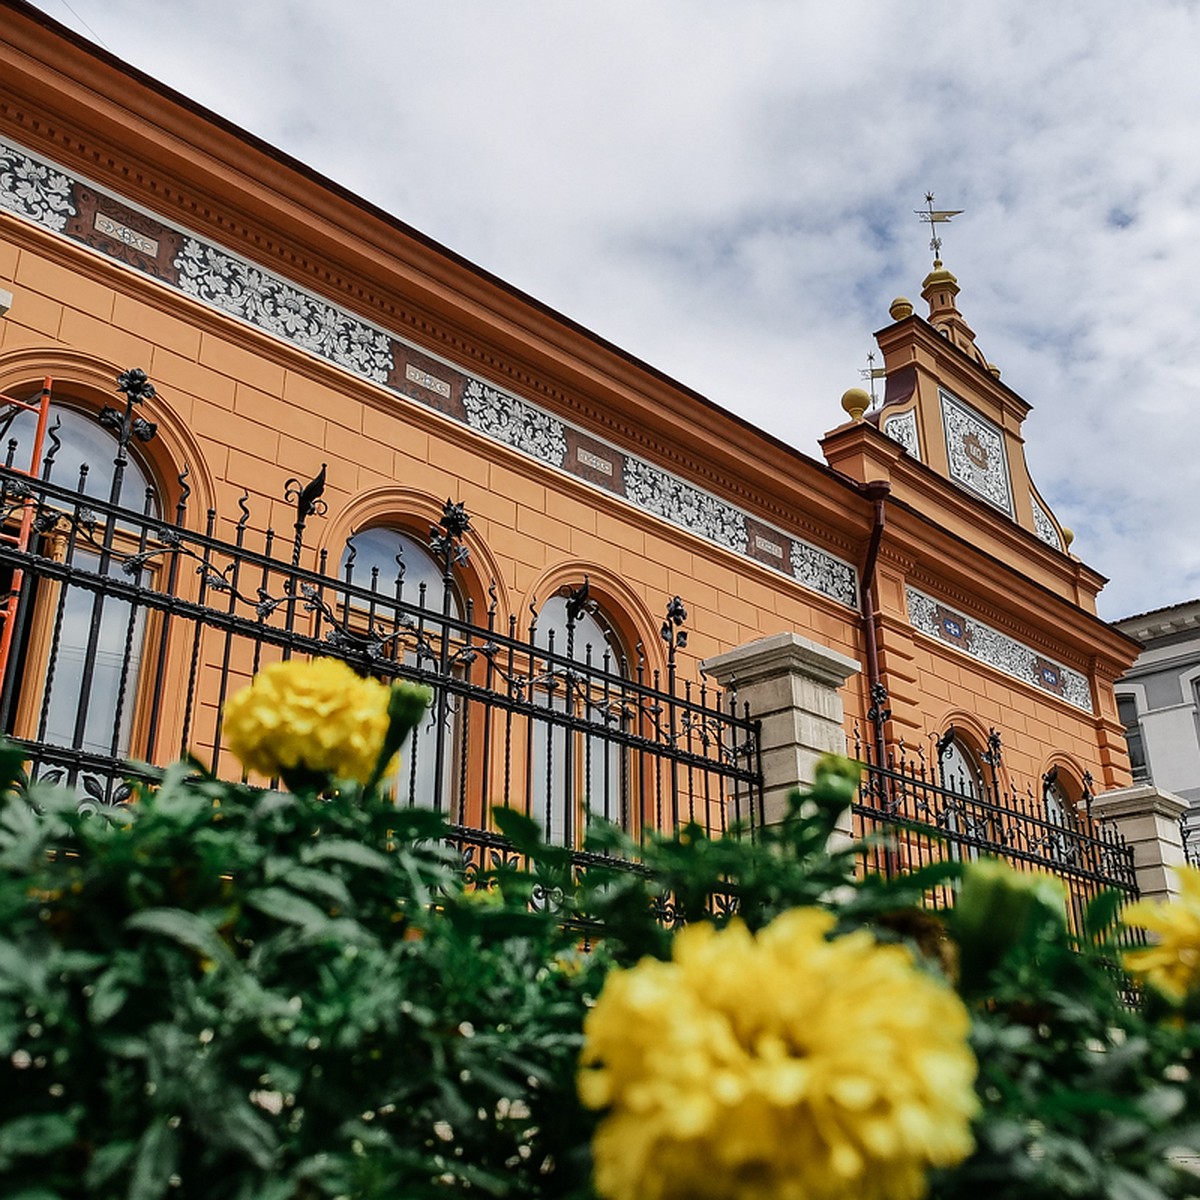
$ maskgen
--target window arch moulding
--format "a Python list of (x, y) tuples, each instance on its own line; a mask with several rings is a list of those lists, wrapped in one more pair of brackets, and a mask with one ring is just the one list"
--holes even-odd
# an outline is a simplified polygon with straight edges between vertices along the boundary
[[(139, 459), (149, 468), (161, 498), (164, 518), (173, 519), (178, 501), (187, 492), (185, 524), (191, 528), (202, 529), (207, 510), (215, 506), (216, 484), (203, 449), (173, 405), (169, 386), (160, 390), (156, 384), (156, 396), (143, 406), (143, 415), (158, 426), (153, 441), (136, 446)], [(26, 347), (0, 354), (0, 394), (22, 396), (38, 390), (47, 375), (52, 379), (52, 411), (57, 397), (79, 402), (72, 406), (96, 415), (104, 405), (119, 406), (122, 398), (117, 389), (117, 379), (127, 368), (61, 347)]]
[[(646, 681), (650, 683), (656, 671), (661, 677), (667, 666), (665, 645), (657, 633), (664, 616), (652, 614), (643, 599), (621, 578), (604, 568), (578, 559), (558, 562), (538, 576), (522, 598), (517, 610), (519, 622), (525, 625), (522, 636), (527, 632), (528, 622), (552, 596), (569, 594), (579, 588), (586, 578), (588, 585), (588, 601), (599, 608), (605, 622), (611, 625), (629, 661), (631, 671), (635, 670), (639, 654), (645, 665)], [(664, 610), (671, 597), (663, 596)]]
[[(431, 528), (440, 523), (448, 500), (420, 490), (393, 486), (367, 489), (330, 516), (323, 526), (316, 550), (325, 555), (329, 574), (336, 574), (349, 539), (369, 528), (393, 528), (426, 548), (429, 544)], [(511, 606), (499, 564), (478, 531), (472, 527), (462, 539), (469, 552), (467, 561), (454, 569), (455, 581), (464, 602), (470, 602), (475, 625), (486, 625), (489, 609), (494, 609), (493, 619), (498, 630), (506, 629)]]
[(993, 764), (988, 761), (992, 753), (991, 740), (993, 736), (999, 737), (995, 730), (984, 726), (973, 714), (961, 709), (954, 709), (944, 714), (934, 728), (942, 732), (935, 735), (933, 759), (940, 760), (939, 747), (949, 734), (965, 753), (973, 768), (978, 786), (977, 795), (979, 799), (1006, 795), (1009, 790), (1009, 781), (1004, 759), (1004, 741), (999, 742), (999, 759)]

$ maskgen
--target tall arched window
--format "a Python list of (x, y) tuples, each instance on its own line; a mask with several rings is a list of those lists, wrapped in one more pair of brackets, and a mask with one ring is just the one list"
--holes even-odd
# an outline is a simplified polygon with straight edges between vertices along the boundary
[[(456, 635), (443, 619), (462, 620), (464, 609), (462, 595), (453, 578), (447, 579), (440, 563), (416, 537), (395, 527), (372, 526), (351, 536), (341, 559), (341, 578), (346, 584), (345, 622), (350, 631), (382, 638), (382, 654), (417, 671), (438, 670)], [(461, 753), (456, 697), (444, 688), (436, 688), (435, 701), (406, 744), (393, 788), (398, 801), (454, 812), (455, 767)]]
[(1078, 828), (1078, 814), (1076, 803), (1082, 793), (1082, 789), (1066, 776), (1058, 765), (1053, 765), (1043, 777), (1043, 802), (1046, 822), (1051, 828), (1044, 831), (1041, 840), (1048, 855), (1057, 861), (1065, 863), (1071, 859), (1073, 843), (1068, 832)]
[(611, 736), (627, 720), (622, 685), (627, 659), (615, 629), (595, 606), (581, 606), (561, 595), (549, 598), (537, 613), (536, 642), (547, 654), (537, 703), (559, 717), (540, 718), (534, 723), (530, 788), (531, 814), (543, 824), (547, 841), (562, 845), (581, 844), (590, 818), (599, 816), (629, 829), (633, 802), (627, 754)]
[(937, 744), (939, 774), (942, 789), (948, 794), (939, 805), (937, 822), (949, 837), (949, 851), (953, 858), (978, 858), (979, 843), (988, 839), (989, 825), (984, 799), (985, 791), (981, 773), (973, 753), (951, 726)]
[[(400, 599), (404, 604), (441, 612), (447, 595), (446, 582), (441, 564), (414, 536), (397, 528), (372, 526), (353, 535), (348, 541), (341, 561), (341, 577), (351, 583), (355, 590), (350, 602), (361, 608), (370, 602), (357, 595), (357, 589), (364, 589), (384, 601)], [(460, 591), (451, 577), (449, 588), (450, 615), (461, 619), (463, 607)]]
[[(146, 609), (101, 587), (86, 587), (87, 577), (111, 578), (135, 586), (146, 583), (151, 568), (122, 569), (124, 562), (138, 547), (134, 521), (106, 517), (70, 500), (47, 497), (47, 507), (61, 508), (64, 520), (43, 523), (46, 530), (33, 548), (77, 573), (68, 584), (24, 574), (20, 623), (8, 669), (16, 674), (4, 693), (11, 700), (5, 721), (9, 731), (42, 743), (120, 759), (136, 755), (135, 734), (146, 627)], [(6, 463), (95, 501), (111, 500), (118, 456), (123, 460), (117, 496), (121, 507), (156, 515), (162, 503), (151, 471), (131, 442), (122, 455), (116, 436), (78, 402), (55, 396), (41, 462), (30, 461), (37, 414), (24, 409), (0, 410), (0, 429)], [(153, 426), (143, 421), (144, 441), (153, 436)]]
[(980, 773), (973, 756), (960, 739), (952, 734), (950, 738), (939, 745), (939, 766), (943, 787), (947, 790), (969, 799), (977, 799), (981, 792)]

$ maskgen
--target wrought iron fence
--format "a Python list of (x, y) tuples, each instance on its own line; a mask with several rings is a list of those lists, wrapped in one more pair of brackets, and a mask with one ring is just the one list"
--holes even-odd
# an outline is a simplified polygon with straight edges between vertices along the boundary
[[(1041, 795), (1002, 784), (1000, 736), (992, 730), (980, 769), (952, 762), (947, 752), (955, 736), (953, 728), (931, 741), (930, 751), (900, 743), (888, 750), (877, 736), (866, 739), (855, 729), (855, 753), (866, 765), (863, 783), (853, 809), (854, 833), (869, 840), (865, 869), (891, 877), (946, 858), (968, 861), (987, 856), (1002, 858), (1018, 869), (1043, 871), (1058, 878), (1067, 890), (1069, 923), (1079, 933), (1088, 902), (1103, 891), (1116, 888), (1131, 899), (1138, 895), (1133, 853), (1115, 826), (1094, 820), (1091, 811), (1091, 778), (1085, 775), (1082, 794), (1069, 804), (1061, 803), (1056, 771), (1043, 778)], [(932, 888), (926, 900), (933, 908), (953, 905), (952, 887)]]
[(121, 506), (119, 478), (106, 500), (86, 495), (87, 473), (66, 485), (53, 480), (53, 461), (40, 479), (14, 468), (0, 467), (0, 527), (12, 529), (31, 517), (29, 543), (0, 542), (0, 585), (19, 586), (15, 633), (0, 692), (0, 723), (27, 751), (31, 778), (55, 779), (78, 789), (83, 804), (121, 804), (130, 794), (128, 779), (148, 776), (183, 752), (193, 752), (226, 778), (242, 774), (222, 744), (221, 709), (226, 698), (266, 664), (294, 656), (331, 655), (381, 679), (403, 678), (432, 685), (435, 701), (405, 750), (404, 767), (392, 782), (399, 803), (423, 804), (442, 811), (456, 828), (468, 861), (482, 862), (504, 847), (493, 831), (492, 807), (507, 804), (539, 820), (554, 843), (577, 848), (590, 817), (606, 817), (634, 836), (692, 819), (714, 834), (734, 822), (752, 827), (762, 819), (756, 724), (732, 694), (678, 677), (677, 652), (685, 642), (685, 610), (678, 596), (669, 602), (662, 624), (666, 671), (651, 670), (640, 645), (630, 657), (615, 643), (585, 643), (581, 631), (594, 607), (585, 578), (560, 600), (563, 620), (547, 629), (536, 615), (500, 621), (494, 586), (482, 615), (457, 586), (466, 559), (469, 518), (461, 505), (448, 503), (427, 544), (442, 573), (434, 584), (406, 585), (404, 561), (394, 563), (395, 578), (381, 580), (378, 566), (356, 576), (353, 544), (335, 567), (304, 542), (308, 524), (322, 509), (323, 473), (305, 486), (291, 479), (287, 495), (297, 514), (290, 538), (256, 526), (244, 495), (231, 539), (220, 539), (217, 513), (207, 512), (202, 532), (191, 528), (186, 476), (174, 514), (163, 518), (150, 498), (141, 511)]
[[(678, 596), (668, 602), (661, 625), (666, 671), (651, 670), (641, 644), (627, 651), (598, 624), (586, 577), (559, 596), (556, 621), (536, 609), (501, 619), (494, 585), (479, 606), (458, 585), (468, 558), (469, 515), (449, 500), (426, 542), (434, 573), (410, 574), (403, 556), (360, 564), (354, 537), (336, 563), (307, 543), (310, 521), (324, 513), (325, 470), (307, 484), (289, 479), (284, 496), (295, 511), (290, 534), (257, 524), (243, 493), (236, 521), (191, 514), (186, 471), (173, 513), (163, 512), (152, 487), (131, 507), (122, 495), (134, 477), (129, 446), (154, 439), (156, 427), (138, 412), (155, 391), (142, 372), (130, 370), (118, 380), (125, 411), (106, 407), (98, 423), (117, 437), (113, 469), (101, 480), (82, 462), (72, 479), (55, 462), (63, 440), (50, 428), (51, 451), (28, 472), (15, 467), (16, 438), (0, 471), (0, 587), (11, 595), (0, 660), (0, 727), (26, 749), (31, 779), (54, 779), (76, 788), (84, 805), (120, 804), (130, 795), (129, 779), (148, 778), (181, 753), (195, 752), (225, 778), (242, 773), (223, 746), (221, 715), (224, 700), (268, 663), (294, 656), (339, 656), (364, 674), (429, 683), (435, 700), (406, 750), (404, 769), (391, 781), (398, 803), (427, 805), (447, 815), (470, 872), (504, 861), (511, 850), (493, 827), (493, 807), (506, 804), (539, 820), (551, 842), (573, 848), (583, 866), (582, 833), (592, 816), (612, 820), (634, 836), (696, 820), (710, 833), (761, 822), (762, 784), (757, 724), (733, 694), (678, 677), (678, 652), (686, 643), (686, 609)], [(1048, 795), (1000, 795), (998, 737), (988, 751), (989, 779), (948, 778), (939, 752), (933, 768), (922, 754), (882, 747), (885, 692), (873, 696), (874, 737), (854, 747), (869, 769), (853, 814), (857, 833), (872, 836), (867, 869), (891, 875), (941, 857), (994, 854), (1059, 875), (1069, 889), (1076, 923), (1088, 898), (1106, 886), (1136, 892), (1131, 853), (1111, 828), (1048, 808)], [(0, 435), (11, 433), (13, 417), (0, 410)]]

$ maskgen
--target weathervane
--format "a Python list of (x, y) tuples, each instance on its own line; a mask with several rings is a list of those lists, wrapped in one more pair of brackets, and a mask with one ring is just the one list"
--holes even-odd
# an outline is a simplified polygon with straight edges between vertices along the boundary
[(954, 217), (961, 214), (962, 210), (935, 210), (934, 205), (934, 193), (928, 192), (924, 195), (928, 210), (914, 210), (915, 215), (923, 222), (930, 225), (932, 234), (930, 242), (930, 249), (934, 256), (936, 262), (940, 262), (940, 253), (942, 245), (942, 241), (937, 235), (936, 225), (943, 223), (947, 223)]
[(867, 355), (868, 367), (860, 369), (859, 374), (864, 381), (868, 381), (871, 400), (871, 409), (875, 408), (877, 401), (875, 383), (877, 379), (885, 378), (887, 373), (886, 368), (875, 366), (876, 358), (875, 350), (870, 350)]

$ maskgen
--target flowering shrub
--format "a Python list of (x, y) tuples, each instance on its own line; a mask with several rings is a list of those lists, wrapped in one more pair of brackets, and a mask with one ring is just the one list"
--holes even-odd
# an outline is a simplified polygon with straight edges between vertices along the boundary
[(924, 1194), (927, 1167), (955, 1165), (972, 1151), (970, 1123), (977, 1109), (967, 1009), (945, 982), (918, 968), (908, 948), (879, 944), (863, 929), (829, 941), (834, 919), (828, 912), (805, 907), (781, 914), (755, 937), (737, 920), (719, 933), (710, 925), (694, 925), (676, 936), (671, 962), (648, 960), (609, 975), (597, 1004), (586, 1019), (581, 1093), (588, 1106), (607, 1110), (594, 1142), (597, 1191), (614, 1200), (681, 1200), (707, 1197), (914, 1200)]
[[(391, 755), (381, 759), (391, 722), (390, 707), (397, 702), (416, 705), (417, 713), (428, 704), (429, 690), (401, 682), (389, 687), (373, 679), (360, 677), (342, 660), (323, 658), (311, 661), (295, 659), (270, 665), (258, 673), (251, 684), (225, 702), (224, 729), (232, 751), (247, 768), (270, 778), (279, 777), (296, 786), (327, 784), (332, 778), (368, 784), (386, 773)], [(414, 712), (408, 728), (417, 721)]]
[[(1200, 1193), (1180, 1156), (1200, 1147), (1200, 992), (1195, 974), (1197, 875), (1185, 871), (1182, 903), (1129, 913), (1159, 941), (1126, 959), (1154, 985), (1138, 998), (1121, 972), (1116, 898), (1100, 897), (1086, 914), (1086, 937), (1071, 937), (1054, 886), (990, 863), (939, 862), (892, 881), (857, 875), (858, 847), (829, 848), (829, 837), (853, 792), (854, 766), (830, 762), (780, 825), (711, 839), (693, 824), (633, 847), (615, 828), (596, 826), (586, 872), (515, 811), (494, 814), (514, 853), (467, 881), (453, 831), (435, 814), (394, 806), (378, 787), (382, 772), (429, 699), (424, 689), (371, 687), (351, 672), (318, 663), (274, 668), (226, 712), (229, 735), (249, 768), (286, 779), (290, 793), (220, 782), (194, 764), (180, 764), (124, 808), (84, 817), (70, 792), (20, 787), (21, 751), (0, 747), (0, 1194), (8, 1200), (335, 1200), (435, 1200), (449, 1196), (708, 1200), (1180, 1200)], [(928, 889), (954, 883), (959, 900), (949, 913), (919, 907)]]

